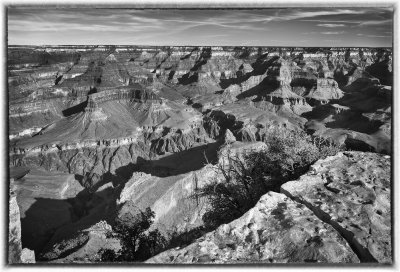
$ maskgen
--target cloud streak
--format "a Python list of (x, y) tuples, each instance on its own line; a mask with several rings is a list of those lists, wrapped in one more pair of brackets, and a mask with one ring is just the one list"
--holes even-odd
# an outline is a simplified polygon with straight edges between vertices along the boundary
[(337, 35), (345, 33), (344, 31), (329, 31), (327, 32), (321, 32), (321, 34), (326, 35)]
[(331, 28), (344, 27), (347, 25), (343, 24), (317, 24), (317, 26)]

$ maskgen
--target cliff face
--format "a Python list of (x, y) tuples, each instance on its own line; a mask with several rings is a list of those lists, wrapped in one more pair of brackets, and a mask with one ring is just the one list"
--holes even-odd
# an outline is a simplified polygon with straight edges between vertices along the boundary
[(186, 248), (168, 250), (148, 260), (147, 263), (220, 263), (267, 262), (271, 263), (294, 262), (339, 262), (344, 263), (369, 262), (392, 263), (391, 247), (390, 182), (390, 157), (372, 153), (352, 152), (343, 152), (315, 163), (307, 174), (301, 176), (299, 180), (287, 182), (281, 188), (281, 193), (270, 192), (263, 196), (255, 206), (240, 218), (220, 227), (198, 239)]

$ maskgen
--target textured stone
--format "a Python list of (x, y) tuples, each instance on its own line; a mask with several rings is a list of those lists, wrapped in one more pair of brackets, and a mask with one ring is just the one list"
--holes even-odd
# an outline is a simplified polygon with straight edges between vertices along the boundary
[(34, 251), (27, 248), (23, 248), (22, 252), (21, 253), (21, 263), (35, 263), (35, 255)]
[(303, 205), (293, 201), (283, 194), (270, 192), (263, 196), (257, 204), (240, 218), (224, 225), (198, 239), (190, 245), (182, 249), (173, 249), (162, 253), (148, 260), (147, 263), (254, 263), (260, 262), (267, 263), (313, 262), (334, 263), (346, 263), (359, 261), (347, 243), (336, 230), (316, 217), (313, 212)]
[(22, 249), (21, 240), (21, 230), (20, 213), (15, 194), (11, 193), (9, 201), (9, 238), (8, 242), (9, 244), (9, 248), (8, 263), (20, 263), (20, 257)]
[(9, 249), (8, 256), (8, 263), (12, 264), (19, 263), (35, 263), (35, 255), (34, 251), (26, 248), (22, 248), (21, 235), (21, 229), (20, 212), (17, 201), (15, 193), (11, 190), (9, 201), (9, 236), (8, 245)]
[(346, 239), (363, 262), (392, 263), (391, 240), (391, 202), (390, 198), (391, 184), (390, 157), (373, 153), (351, 152), (343, 152), (315, 163), (307, 174), (302, 176), (299, 180), (289, 182), (281, 186), (281, 192), (302, 203), (312, 210), (319, 218), (335, 227)]

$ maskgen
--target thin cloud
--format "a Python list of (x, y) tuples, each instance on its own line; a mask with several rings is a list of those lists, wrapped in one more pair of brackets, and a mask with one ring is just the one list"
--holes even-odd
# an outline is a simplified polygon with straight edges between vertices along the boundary
[(387, 20), (374, 20), (362, 22), (359, 23), (359, 26), (368, 26), (379, 25), (388, 24), (392, 22), (394, 20), (390, 19), (385, 19)]
[(340, 31), (336, 32), (321, 32), (321, 34), (328, 35), (337, 35), (342, 34), (345, 32), (343, 31)]
[(357, 21), (347, 20), (335, 20), (319, 19), (304, 19), (299, 21), (307, 22), (311, 22), (328, 23), (339, 23), (354, 24), (358, 24), (362, 22), (358, 20)]
[(378, 38), (390, 38), (393, 36), (383, 35), (366, 35), (367, 37)]
[(317, 24), (317, 26), (331, 28), (344, 27), (347, 25), (343, 24)]
[(296, 12), (291, 15), (287, 16), (286, 18), (291, 20), (295, 19), (310, 18), (322, 16), (342, 15), (352, 15), (363, 14), (366, 12), (363, 10), (356, 10), (342, 9), (338, 9), (336, 10), (316, 11), (300, 11)]

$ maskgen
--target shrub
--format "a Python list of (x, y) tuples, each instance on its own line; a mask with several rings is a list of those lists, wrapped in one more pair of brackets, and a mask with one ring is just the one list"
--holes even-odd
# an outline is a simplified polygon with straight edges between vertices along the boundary
[(166, 246), (166, 240), (158, 230), (148, 231), (148, 230), (153, 222), (155, 214), (149, 207), (145, 211), (138, 214), (133, 215), (129, 213), (122, 218), (117, 219), (114, 226), (115, 237), (119, 238), (121, 242), (121, 250), (117, 252), (109, 249), (102, 250), (99, 252), (101, 256), (101, 261), (106, 262), (128, 262), (143, 261), (160, 252)]
[(296, 179), (307, 171), (310, 165), (319, 159), (327, 156), (335, 154), (341, 149), (332, 142), (318, 137), (312, 137), (303, 132), (295, 132), (287, 130), (277, 130), (267, 136), (265, 141), (267, 145), (266, 149), (258, 151), (251, 150), (240, 154), (234, 154), (228, 149), (225, 160), (216, 165), (216, 170), (223, 174), (224, 178), (222, 182), (214, 181), (203, 187), (197, 190), (196, 195), (206, 197), (211, 205), (203, 217), (206, 228), (214, 228), (222, 224), (230, 222), (242, 215), (256, 204), (260, 197), (269, 191), (279, 191), (281, 185), (288, 181)]

